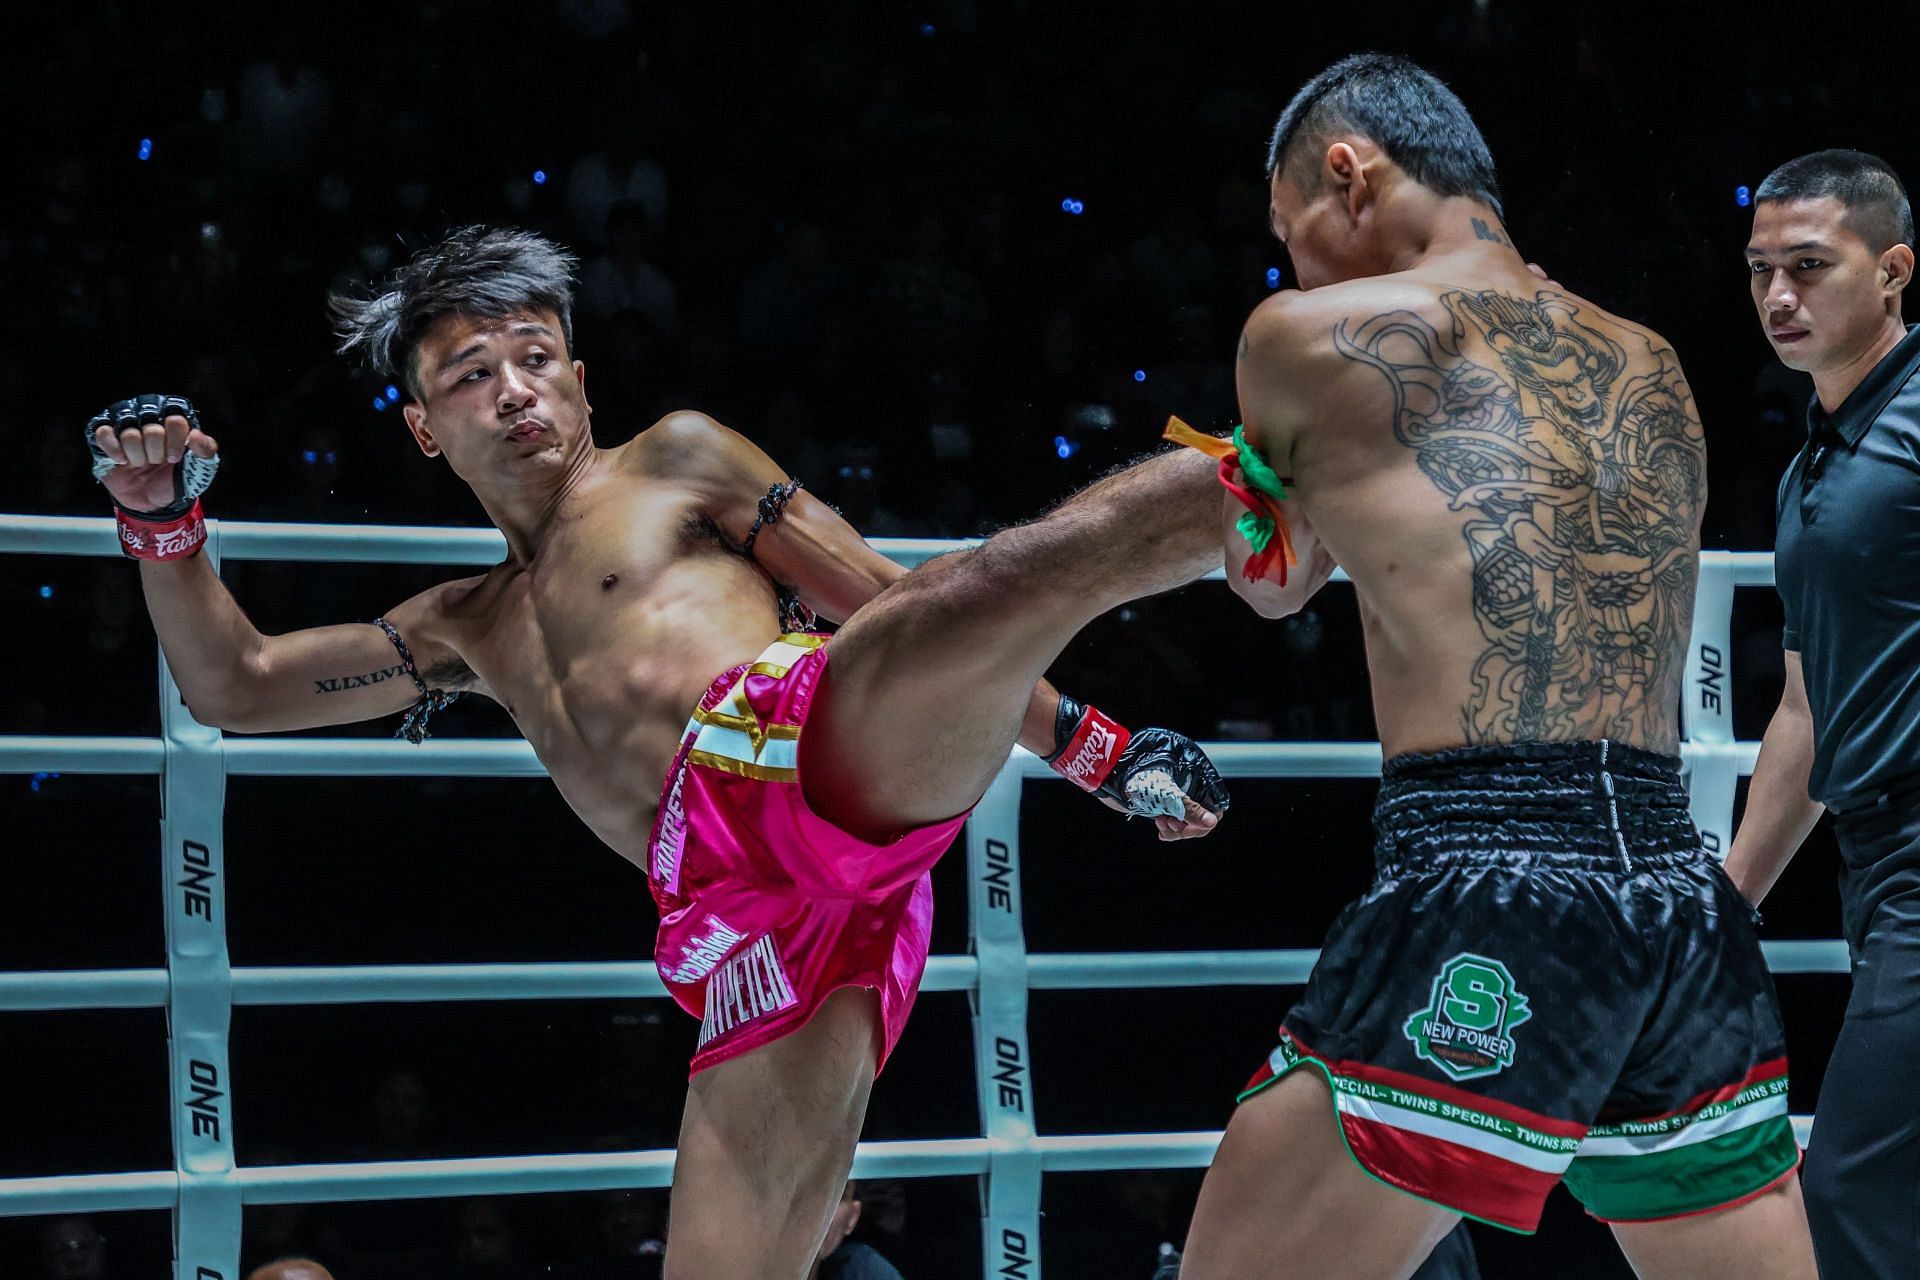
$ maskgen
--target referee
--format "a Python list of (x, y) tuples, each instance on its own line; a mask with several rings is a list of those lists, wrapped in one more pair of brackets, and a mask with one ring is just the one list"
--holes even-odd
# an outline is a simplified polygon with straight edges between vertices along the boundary
[(1853, 991), (1820, 1095), (1803, 1186), (1819, 1265), (1828, 1280), (1920, 1280), (1920, 375), (1920, 329), (1903, 325), (1900, 300), (1914, 270), (1914, 225), (1906, 190), (1888, 164), (1862, 152), (1828, 149), (1779, 166), (1758, 188), (1748, 260), (1752, 296), (1768, 340), (1783, 363), (1813, 378), (1807, 442), (1783, 478), (1777, 497), (1776, 580), (1784, 608), (1785, 692), (1764, 736), (1743, 819), (1725, 870), (1751, 902), (1760, 902), (1824, 809), (1832, 811), (1841, 855), (1843, 929), (1852, 959)]

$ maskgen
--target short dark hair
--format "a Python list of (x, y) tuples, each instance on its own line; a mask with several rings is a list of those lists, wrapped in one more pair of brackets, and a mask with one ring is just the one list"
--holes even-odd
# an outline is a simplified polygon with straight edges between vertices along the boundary
[(340, 353), (360, 358), (382, 376), (402, 375), (413, 398), (423, 395), (414, 360), (420, 340), (435, 321), (450, 313), (495, 318), (533, 309), (553, 311), (559, 319), (568, 354), (573, 355), (572, 278), (578, 260), (559, 245), (533, 232), (475, 226), (460, 228), (419, 252), (393, 274), (384, 290), (366, 299), (335, 293), (328, 301)]
[(1290, 101), (1274, 127), (1267, 153), (1267, 172), (1270, 178), (1302, 143), (1323, 143), (1341, 132), (1359, 133), (1378, 144), (1394, 162), (1420, 184), (1444, 196), (1470, 196), (1484, 201), (1504, 217), (1494, 162), (1484, 139), (1463, 102), (1439, 78), (1402, 56), (1364, 52), (1347, 57), (1316, 75)]
[(1915, 244), (1915, 225), (1907, 192), (1896, 171), (1879, 157), (1856, 150), (1837, 147), (1808, 154), (1782, 164), (1768, 175), (1755, 192), (1754, 203), (1781, 200), (1836, 198), (1846, 207), (1848, 224), (1878, 253), (1896, 244)]

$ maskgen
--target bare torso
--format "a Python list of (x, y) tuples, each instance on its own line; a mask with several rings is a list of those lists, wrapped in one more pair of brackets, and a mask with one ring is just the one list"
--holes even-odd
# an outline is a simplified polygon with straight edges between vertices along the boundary
[(501, 564), (483, 576), (443, 589), (430, 633), (458, 658), (434, 663), (435, 683), (480, 691), (504, 705), (571, 806), (605, 843), (642, 866), (662, 781), (692, 710), (714, 676), (755, 656), (780, 633), (775, 592), (767, 573), (723, 544), (698, 489), (653, 466), (657, 427), (618, 449), (604, 451), (595, 474), (563, 498), (530, 562)]
[(1679, 688), (1692, 608), (1705, 480), (1704, 438), (1674, 352), (1657, 336), (1508, 264), (1512, 256), (1467, 252), (1397, 275), (1368, 278), (1280, 298), (1292, 347), (1281, 373), (1295, 388), (1264, 439), (1322, 540), (1357, 585), (1380, 734), (1387, 755), (1490, 742), (1606, 737), (1667, 752), (1677, 749)]

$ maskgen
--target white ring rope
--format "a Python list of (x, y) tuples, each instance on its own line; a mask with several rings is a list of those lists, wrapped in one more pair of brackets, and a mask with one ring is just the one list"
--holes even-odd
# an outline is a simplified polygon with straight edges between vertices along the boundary
[[(0, 1180), (0, 1216), (167, 1208), (175, 1213), (177, 1280), (229, 1280), (237, 1275), (240, 1206), (664, 1186), (671, 1182), (673, 1151), (233, 1168), (226, 1060), (227, 1019), (233, 1006), (485, 1000), (606, 999), (665, 995), (652, 963), (226, 967), (218, 842), (227, 776), (543, 776), (524, 740), (436, 740), (423, 745), (364, 739), (228, 738), (163, 710), (164, 737), (0, 736), (0, 772), (158, 775), (167, 789), (168, 969), (0, 973), (0, 1011), (169, 1008), (173, 1058), (174, 1170)], [(853, 1172), (860, 1177), (978, 1176), (982, 1181), (984, 1272), (1038, 1280), (1040, 1176), (1048, 1172), (1205, 1167), (1221, 1135), (1211, 1132), (1044, 1136), (1036, 1132), (1025, 1018), (1029, 991), (1301, 984), (1319, 955), (1312, 949), (1170, 953), (1028, 954), (1020, 912), (1018, 818), (1022, 780), (1054, 776), (1031, 754), (1017, 749), (968, 826), (973, 954), (931, 957), (923, 990), (971, 993), (983, 1136), (860, 1144)], [(1684, 757), (1698, 822), (1710, 847), (1722, 853), (1731, 830), (1733, 781), (1751, 773), (1759, 744), (1732, 739), (1727, 635), (1734, 587), (1773, 585), (1770, 553), (1704, 552), (1687, 678)], [(209, 553), (224, 559), (472, 565), (497, 563), (506, 546), (497, 530), (209, 521)], [(1223, 776), (1269, 778), (1378, 777), (1379, 743), (1206, 743)], [(0, 554), (118, 556), (111, 519), (0, 515)], [(1838, 939), (1763, 943), (1773, 973), (1846, 973), (1847, 949)], [(875, 548), (908, 566), (970, 543), (927, 539), (874, 539)], [(198, 892), (212, 888), (210, 901), (179, 895), (175, 847), (190, 842)], [(162, 660), (162, 702), (178, 705)], [(1803, 1143), (1811, 1117), (1794, 1117)]]

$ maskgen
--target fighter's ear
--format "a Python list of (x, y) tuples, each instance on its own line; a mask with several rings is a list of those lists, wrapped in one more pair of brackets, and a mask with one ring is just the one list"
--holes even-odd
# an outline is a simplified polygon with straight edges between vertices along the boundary
[(1360, 172), (1361, 162), (1357, 152), (1349, 141), (1336, 141), (1330, 143), (1323, 158), (1323, 180), (1341, 189), (1351, 183)]
[(403, 406), (403, 417), (418, 446), (424, 455), (435, 458), (440, 455), (441, 449), (428, 425), (426, 410), (417, 402), (409, 402)]
[(1367, 172), (1358, 151), (1350, 142), (1337, 141), (1329, 145), (1323, 160), (1323, 182), (1338, 193), (1350, 216), (1357, 220), (1362, 209), (1371, 198), (1372, 189)]

